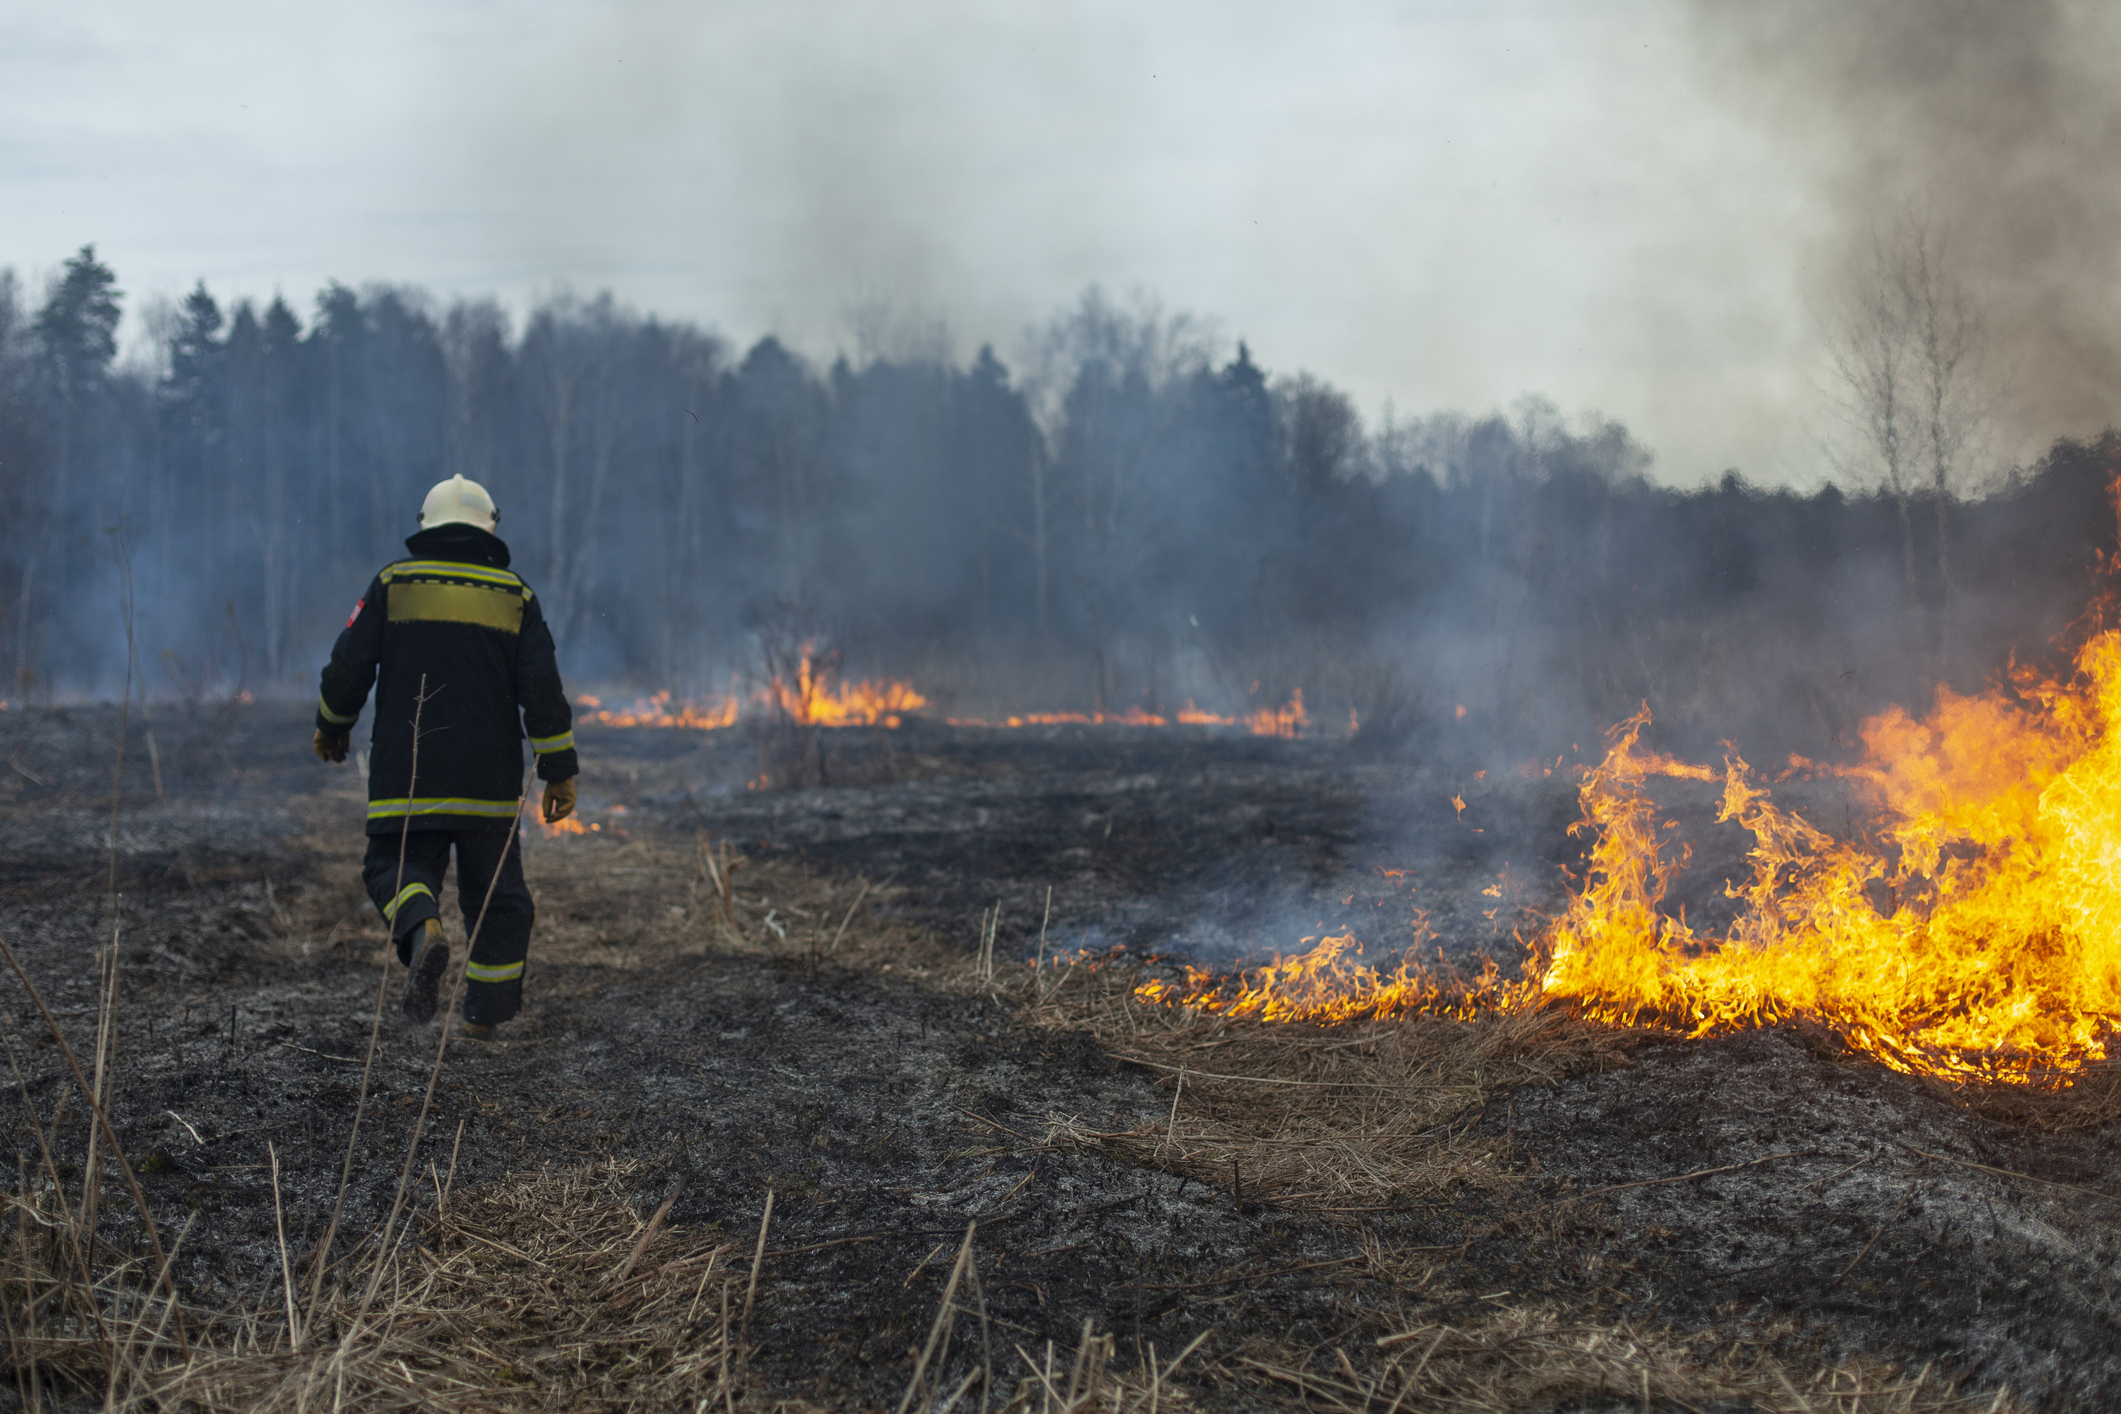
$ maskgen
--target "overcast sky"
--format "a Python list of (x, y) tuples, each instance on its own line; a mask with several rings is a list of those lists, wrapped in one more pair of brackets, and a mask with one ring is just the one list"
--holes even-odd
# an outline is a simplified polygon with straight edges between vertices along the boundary
[(219, 296), (287, 294), (303, 314), (324, 280), (412, 282), (444, 296), (495, 294), (515, 308), (562, 284), (703, 322), (742, 344), (773, 331), (818, 358), (850, 345), (848, 310), (866, 300), (948, 323), (960, 358), (990, 339), (1007, 359), (1026, 330), (1094, 282), (1210, 316), (1276, 372), (1311, 371), (1353, 392), (1367, 413), (1503, 407), (1527, 391), (1624, 420), (1655, 453), (1660, 477), (1693, 484), (1735, 465), (1760, 482), (1817, 480), (1816, 260), (1838, 231), (1833, 170), (1731, 93), (1678, 0), (1598, 3), (1001, 3), (979, 0), (610, 3), (365, 0), (360, 4), (0, 3), (0, 259), (34, 280), (92, 240), (131, 297), (180, 294), (201, 277)]

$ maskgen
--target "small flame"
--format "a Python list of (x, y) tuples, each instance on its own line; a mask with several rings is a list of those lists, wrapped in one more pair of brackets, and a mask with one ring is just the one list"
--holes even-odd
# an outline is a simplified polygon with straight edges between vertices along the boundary
[(577, 705), (591, 709), (585, 716), (585, 720), (620, 728), (652, 727), (718, 730), (734, 725), (738, 718), (738, 700), (731, 696), (673, 702), (672, 692), (662, 691), (636, 701), (630, 708), (615, 710), (601, 709), (601, 699), (586, 694), (576, 698)]
[[(1346, 1020), (1431, 1015), (1470, 1018), (1484, 1008), (1517, 1004), (1525, 986), (1504, 981), (1494, 960), (1485, 958), (1479, 971), (1469, 977), (1441, 964), (1433, 970), (1405, 958), (1389, 973), (1362, 962), (1363, 946), (1352, 934), (1304, 939), (1309, 951), (1223, 978), (1205, 969), (1186, 966), (1183, 984), (1155, 979), (1137, 986), (1133, 995), (1144, 1003), (1179, 1006), (1234, 1019), (1327, 1024)], [(1417, 936), (1428, 936), (1427, 919), (1416, 914)]]
[(773, 677), (759, 692), (758, 699), (798, 724), (833, 727), (882, 725), (896, 730), (904, 719), (927, 705), (927, 700), (908, 683), (897, 681), (840, 682), (824, 667), (808, 646), (800, 653), (794, 681)]
[(1253, 735), (1293, 739), (1300, 736), (1308, 721), (1308, 715), (1304, 706), (1302, 690), (1298, 688), (1293, 693), (1290, 702), (1279, 708), (1263, 708), (1247, 715), (1244, 722)]
[(1309, 721), (1299, 688), (1283, 707), (1265, 707), (1243, 715), (1228, 716), (1201, 710), (1191, 699), (1171, 714), (1153, 713), (1137, 705), (1122, 712), (1059, 712), (1014, 714), (1000, 719), (947, 718), (951, 726), (1014, 729), (1042, 726), (1067, 725), (1166, 727), (1171, 725), (1244, 727), (1254, 735), (1293, 738), (1300, 736)]
[[(926, 699), (908, 683), (896, 681), (839, 682), (810, 649), (803, 649), (792, 682), (775, 676), (750, 694), (752, 703), (803, 725), (838, 727), (881, 725), (894, 730), (902, 726), (906, 718), (927, 705)], [(731, 692), (695, 699), (675, 700), (668, 690), (637, 699), (629, 709), (605, 709), (599, 696), (578, 695), (575, 703), (586, 711), (583, 720), (620, 728), (654, 727), (713, 731), (735, 726), (744, 714), (744, 698), (733, 686)]]

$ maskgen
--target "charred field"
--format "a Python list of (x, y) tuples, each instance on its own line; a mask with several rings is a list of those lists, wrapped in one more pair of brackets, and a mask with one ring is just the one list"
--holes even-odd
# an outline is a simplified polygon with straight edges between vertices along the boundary
[[(594, 833), (528, 839), (527, 868), (540, 911), (525, 1015), (484, 1048), (401, 1023), (378, 924), (358, 889), (360, 777), (308, 756), (306, 712), (264, 705), (156, 718), (154, 751), (134, 720), (114, 813), (115, 709), (9, 712), (0, 724), (3, 933), (78, 1061), (97, 1055), (99, 957), (117, 936), (109, 1117), (162, 1243), (189, 1353), (150, 1341), (130, 1360), (161, 1407), (291, 1407), (332, 1335), (345, 1407), (532, 1408), (990, 1408), (1639, 1409), (2110, 1409), (2121, 1397), (2116, 1105), (2100, 1076), (2053, 1103), (1958, 1089), (1892, 1072), (1814, 1031), (1781, 1027), (1697, 1041), (1591, 1027), (1559, 1013), (1278, 1027), (1146, 1007), (1129, 984), (1176, 956), (1227, 966), (1328, 933), (1517, 966), (1516, 931), (1560, 904), (1577, 808), (1566, 776), (1489, 771), (1449, 742), (1375, 761), (1334, 743), (1125, 727), (825, 732), (810, 790), (746, 790), (759, 758), (741, 733), (583, 727), (583, 813)], [(41, 1010), (11, 973), (4, 1010), (11, 1147), (7, 1408), (97, 1406), (113, 1380), (50, 1267), (59, 1200), (96, 1175), (95, 1239), (135, 1267), (115, 1305), (153, 1306), (146, 1233), (123, 1175), (91, 1165), (88, 1108)], [(1722, 861), (1704, 849), (1687, 897), (1713, 911)], [(1670, 808), (1707, 818), (1708, 795), (1677, 788)]]

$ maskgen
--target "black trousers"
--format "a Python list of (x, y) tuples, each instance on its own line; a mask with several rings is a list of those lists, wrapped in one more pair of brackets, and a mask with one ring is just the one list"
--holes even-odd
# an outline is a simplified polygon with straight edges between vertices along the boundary
[(409, 963), (413, 935), (427, 919), (439, 916), (439, 900), (452, 846), (456, 851), (458, 895), (467, 933), (477, 929), (466, 971), (464, 1017), (475, 1024), (493, 1024), (513, 1018), (520, 1008), (523, 972), (536, 911), (523, 875), (520, 849), (511, 833), (415, 829), (403, 835), (403, 866), (400, 872), (400, 834), (370, 834), (363, 872), (368, 894), (390, 925), (401, 963)]

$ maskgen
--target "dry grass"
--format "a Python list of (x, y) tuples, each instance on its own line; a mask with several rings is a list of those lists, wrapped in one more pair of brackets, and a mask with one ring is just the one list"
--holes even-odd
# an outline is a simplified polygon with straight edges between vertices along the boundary
[(2002, 1084), (1955, 1086), (1943, 1081), (1933, 1082), (1935, 1090), (1984, 1118), (2010, 1127), (2046, 1132), (2099, 1129), (2121, 1118), (2121, 1066), (2110, 1064), (2069, 1078), (2068, 1083), (2052, 1088)]
[(2004, 1393), (1966, 1395), (1926, 1367), (1910, 1375), (1895, 1367), (1865, 1360), (1802, 1371), (1746, 1345), (1684, 1340), (1668, 1332), (1620, 1325), (1574, 1323), (1552, 1308), (1514, 1308), (1478, 1325), (1419, 1324), (1382, 1337), (1360, 1366), (1339, 1348), (1303, 1363), (1240, 1356), (1234, 1363), (1255, 1378), (1279, 1386), (1308, 1409), (1322, 1411), (1420, 1410), (1425, 1414), (1501, 1414), (1569, 1408), (1607, 1399), (1626, 1409), (1742, 1409), (1764, 1414), (2015, 1414), (2025, 1408)]
[[(17, 1176), (0, 1231), (0, 1277), (10, 1364), (30, 1403), (44, 1382), (106, 1392), (108, 1408), (553, 1410), (764, 1409), (775, 1402), (755, 1377), (743, 1332), (753, 1244), (666, 1226), (631, 1199), (641, 1175), (621, 1167), (522, 1178), (449, 1196), (446, 1179), (405, 1242), (357, 1244), (311, 1303), (299, 1268), (255, 1310), (218, 1314), (174, 1309), (143, 1254), (94, 1249), (53, 1165)], [(1267, 1025), (1139, 1003), (1126, 968), (1087, 965), (1019, 971), (960, 954), (888, 915), (886, 890), (784, 861), (741, 858), (708, 841), (603, 836), (534, 845), (531, 872), (541, 905), (539, 957), (598, 969), (647, 967), (674, 953), (733, 952), (863, 968), (1013, 999), (1032, 1025), (1085, 1030), (1113, 1054), (1159, 1069), (1173, 1105), (1158, 1123), (1113, 1134), (1056, 1114), (1036, 1142), (1089, 1146), (1304, 1209), (1348, 1211), (1440, 1201), (1461, 1184), (1502, 1190), (1515, 1181), (1504, 1145), (1471, 1132), (1490, 1095), (1623, 1063), (1633, 1037), (1546, 1010), (1316, 1026)], [(1410, 1327), (1366, 1348), (1308, 1356), (1259, 1348), (1118, 1354), (1113, 1339), (1085, 1325), (1073, 1349), (1026, 1349), (987, 1325), (971, 1233), (895, 1414), (996, 1410), (1009, 1414), (1145, 1414), (1190, 1404), (1202, 1383), (1318, 1409), (1529, 1410), (1604, 1398), (1698, 1408), (1934, 1414), (2018, 1409), (2004, 1396), (1968, 1399), (1925, 1371), (1909, 1376), (1875, 1363), (1814, 1370), (1779, 1362), (1758, 1348), (1580, 1319), (1546, 1305), (1498, 1312), (1491, 1320)], [(295, 904), (298, 927), (315, 928), (358, 899), (325, 889)], [(1400, 1274), (1396, 1283), (1427, 1287), (1450, 1263), (1432, 1254)]]
[[(997, 1364), (996, 1332), (988, 1317), (975, 1246), (976, 1225), (971, 1225), (962, 1240), (925, 1342), (918, 1350), (909, 1382), (897, 1408), (897, 1414), (946, 1414), (963, 1406), (1007, 1414), (1151, 1414), (1192, 1403), (1189, 1392), (1174, 1380), (1180, 1369), (1209, 1339), (1206, 1331), (1174, 1356), (1164, 1360), (1151, 1345), (1129, 1369), (1115, 1365), (1116, 1340), (1097, 1332), (1093, 1320), (1083, 1322), (1073, 1354), (1063, 1356), (1049, 1340), (1038, 1355), (1013, 1342)], [(959, 1362), (965, 1368), (953, 1381), (949, 1374), (954, 1343), (979, 1354)]]
[(316, 1309), (291, 1321), (263, 1311), (182, 1359), (146, 1374), (141, 1392), (164, 1405), (210, 1410), (396, 1409), (634, 1411), (755, 1406), (762, 1398), (746, 1376), (748, 1351), (739, 1334), (749, 1255), (726, 1241), (665, 1227), (660, 1212), (643, 1217), (623, 1197), (639, 1175), (629, 1168), (610, 1166), (586, 1172), (518, 1179), (442, 1202), (426, 1217), (424, 1241), (384, 1253), (364, 1245)]
[(1020, 973), (993, 973), (975, 980), (1016, 998), (1033, 1024), (1088, 1031), (1108, 1052), (1159, 1071), (1173, 1102), (1161, 1121), (1121, 1132), (1099, 1132), (1064, 1114), (1050, 1117), (1044, 1144), (1092, 1147), (1229, 1188), (1234, 1194), (1327, 1211), (1359, 1211), (1439, 1201), (1461, 1186), (1500, 1187), (1514, 1181), (1503, 1140), (1472, 1133), (1490, 1097), (1502, 1090), (1623, 1064), (1636, 1035), (1584, 1023), (1551, 1009), (1519, 1009), (1460, 1018), (1438, 1015), (1320, 1025), (1259, 1022), (1137, 1000), (1131, 968), (1081, 963)]

